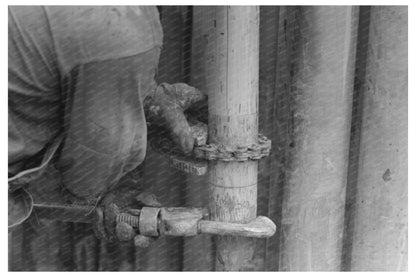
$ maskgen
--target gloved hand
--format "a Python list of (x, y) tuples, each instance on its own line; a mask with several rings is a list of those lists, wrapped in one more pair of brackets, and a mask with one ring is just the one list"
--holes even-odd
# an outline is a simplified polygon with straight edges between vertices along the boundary
[[(109, 193), (103, 201), (103, 209), (96, 209), (95, 222), (93, 223), (95, 235), (100, 239), (104, 239), (111, 242), (117, 241), (121, 241), (121, 242), (134, 240), (135, 246), (143, 248), (147, 247), (158, 238), (150, 237), (139, 234), (137, 234), (133, 227), (127, 223), (123, 222), (117, 222), (116, 219), (118, 214), (122, 213), (127, 213), (135, 216), (139, 216), (138, 209), (131, 209), (131, 202), (137, 202), (133, 207), (138, 208), (145, 206), (148, 207), (161, 207), (161, 205), (153, 194), (146, 192), (144, 192), (132, 198), (137, 201), (131, 201), (131, 199), (134, 194), (128, 193), (123, 195), (123, 197), (119, 197), (118, 193)], [(122, 201), (126, 200), (130, 203), (129, 207)]]
[(144, 190), (142, 186), (143, 182), (143, 167), (139, 167), (123, 176), (118, 183), (117, 187), (110, 191), (105, 196), (100, 202), (99, 207), (94, 210), (95, 211), (93, 226), (94, 232), (97, 238), (113, 242), (116, 241), (131, 241), (134, 239), (135, 245), (139, 247), (146, 247), (156, 238), (146, 237), (137, 234), (133, 227), (126, 223), (118, 222), (116, 220), (117, 215), (121, 213), (129, 213), (136, 216), (139, 216), (138, 208), (139, 209), (144, 206), (151, 207), (160, 207), (161, 205), (154, 195)]
[(163, 83), (156, 88), (155, 92), (145, 98), (144, 104), (146, 116), (146, 120), (153, 125), (162, 126), (166, 130), (168, 130), (170, 136), (173, 140), (180, 148), (184, 153), (188, 153), (192, 151), (194, 144), (194, 139), (191, 133), (191, 130), (187, 121), (184, 111), (196, 103), (207, 99), (206, 95), (202, 94), (199, 90), (184, 83), (169, 84)]
[[(195, 88), (183, 83), (169, 84), (163, 83), (158, 86), (154, 92), (147, 97), (144, 102), (144, 107), (146, 115), (146, 120), (155, 126), (161, 127), (169, 133), (158, 133), (157, 135), (162, 136), (169, 135), (185, 154), (192, 151), (194, 144), (194, 140), (184, 112), (191, 106), (198, 102), (206, 100), (206, 96)], [(124, 186), (121, 183), (116, 189), (108, 193), (101, 202), (103, 209), (97, 209), (96, 221), (94, 225), (94, 230), (97, 237), (112, 241), (128, 241), (134, 239), (135, 246), (142, 247), (147, 247), (155, 238), (148, 237), (141, 235), (137, 235), (134, 229), (128, 223), (116, 223), (116, 216), (122, 212), (135, 213), (131, 208), (139, 208), (142, 206), (149, 206), (158, 207), (162, 206), (152, 194), (138, 192), (137, 185)], [(129, 182), (128, 177), (124, 177), (119, 183)], [(158, 128), (158, 132), (162, 130)]]

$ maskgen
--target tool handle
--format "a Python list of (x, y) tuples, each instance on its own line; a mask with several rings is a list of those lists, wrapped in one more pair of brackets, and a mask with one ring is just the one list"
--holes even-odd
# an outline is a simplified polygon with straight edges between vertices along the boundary
[(257, 218), (247, 223), (235, 223), (203, 220), (199, 221), (198, 226), (199, 232), (202, 233), (217, 235), (226, 235), (248, 237), (261, 238), (265, 238), (273, 236), (276, 231), (276, 227), (274, 223), (268, 218), (264, 216), (258, 216)]

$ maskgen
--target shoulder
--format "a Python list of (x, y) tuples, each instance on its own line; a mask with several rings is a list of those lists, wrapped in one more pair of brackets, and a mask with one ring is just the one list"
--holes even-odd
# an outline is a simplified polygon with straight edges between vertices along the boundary
[(40, 30), (46, 27), (46, 19), (43, 7), (39, 6), (8, 6), (8, 14), (9, 28), (14, 27), (18, 28), (22, 30)]
[(18, 42), (21, 49), (25, 46), (30, 48), (33, 47), (42, 47), (47, 44), (51, 44), (51, 39), (48, 21), (43, 7), (39, 6), (8, 6), (8, 28), (9, 38)]
[(108, 6), (49, 6), (45, 8), (55, 45), (59, 61), (66, 72), (78, 63), (84, 63), (102, 60), (125, 57), (138, 54), (147, 51), (156, 46), (162, 46), (162, 29), (159, 20), (159, 16), (156, 7), (122, 6), (124, 7)]

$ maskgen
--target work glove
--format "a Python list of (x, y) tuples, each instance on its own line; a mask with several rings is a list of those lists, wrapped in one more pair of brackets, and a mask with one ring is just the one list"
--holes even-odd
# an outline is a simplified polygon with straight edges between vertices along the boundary
[[(161, 136), (168, 135), (185, 154), (190, 153), (193, 149), (194, 143), (194, 139), (192, 135), (191, 130), (184, 112), (199, 102), (201, 103), (206, 102), (207, 97), (197, 89), (184, 83), (177, 83), (173, 84), (161, 83), (156, 89), (156, 90), (145, 99), (144, 104), (146, 116), (146, 120), (150, 123), (150, 135), (157, 135)], [(152, 128), (152, 126), (156, 126), (156, 128)], [(163, 127), (161, 129), (157, 127)]]
[(131, 225), (126, 222), (117, 222), (117, 217), (120, 213), (124, 213), (139, 217), (140, 214), (139, 209), (145, 206), (148, 207), (161, 207), (161, 205), (154, 195), (149, 192), (144, 192), (138, 193), (137, 186), (136, 184), (136, 188), (131, 187), (131, 184), (126, 186), (125, 183), (131, 181), (124, 177), (122, 180), (124, 186), (108, 193), (101, 202), (101, 208), (96, 208), (93, 225), (93, 228), (97, 238), (113, 242), (120, 241), (118, 242), (134, 241), (135, 246), (143, 248), (148, 246), (158, 238), (140, 235)]

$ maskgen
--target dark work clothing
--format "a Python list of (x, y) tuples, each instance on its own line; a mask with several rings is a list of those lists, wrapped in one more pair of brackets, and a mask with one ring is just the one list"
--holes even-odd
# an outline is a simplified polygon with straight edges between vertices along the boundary
[(94, 198), (104, 193), (114, 186), (123, 175), (138, 166), (145, 158), (147, 139), (146, 125), (143, 107), (143, 99), (155, 86), (153, 79), (160, 50), (156, 48), (147, 52), (137, 55), (119, 59), (89, 63), (75, 68), (71, 71), (69, 80), (65, 80), (65, 88), (76, 93), (66, 95), (65, 129), (66, 134), (63, 148), (57, 166), (61, 173), (64, 186), (76, 195), (85, 198)]
[(136, 167), (143, 161), (146, 150), (146, 125), (143, 108), (143, 100), (155, 87), (154, 77), (162, 43), (162, 33), (157, 9), (153, 7), (100, 7), (76, 6), (42, 7), (10, 6), (9, 11), (9, 121), (9, 177), (35, 166), (32, 162), (36, 156), (43, 155), (45, 150), (58, 136), (63, 134), (63, 143), (55, 166), (60, 172), (62, 185), (77, 196), (89, 199), (94, 199), (102, 195), (117, 183), (122, 176)]

